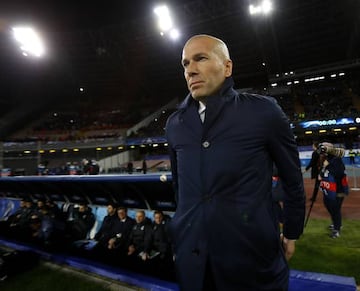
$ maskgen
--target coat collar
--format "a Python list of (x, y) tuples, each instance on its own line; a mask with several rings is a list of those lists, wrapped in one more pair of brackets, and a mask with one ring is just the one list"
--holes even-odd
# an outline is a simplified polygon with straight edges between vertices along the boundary
[(198, 101), (194, 100), (190, 93), (186, 98), (179, 107), (182, 122), (194, 131), (198, 132), (197, 136), (206, 135), (208, 131), (212, 126), (218, 119), (226, 102), (233, 100), (238, 94), (233, 88), (234, 83), (232, 78), (230, 77), (225, 79), (225, 81), (218, 94), (207, 97), (205, 118), (205, 122), (202, 124), (198, 112)]
[[(235, 90), (233, 89), (234, 83), (232, 77), (229, 77), (225, 79), (224, 83), (221, 88), (219, 93), (218, 94), (207, 97), (207, 105), (209, 102), (211, 103), (219, 99), (223, 98), (228, 101), (232, 97), (237, 94)], [(189, 107), (193, 104), (194, 104), (198, 105), (198, 101), (194, 100), (190, 93), (186, 96), (185, 100), (184, 100), (180, 105), (178, 109), (185, 109)]]

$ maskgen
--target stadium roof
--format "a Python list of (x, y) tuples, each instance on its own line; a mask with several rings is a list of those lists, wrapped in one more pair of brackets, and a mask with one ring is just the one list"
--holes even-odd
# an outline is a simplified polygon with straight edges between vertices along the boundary
[[(0, 129), (7, 123), (18, 121), (30, 111), (34, 113), (60, 100), (64, 103), (70, 103), (76, 100), (113, 100), (135, 105), (140, 99), (162, 105), (176, 97), (181, 98), (187, 93), (180, 63), (182, 47), (187, 38), (195, 34), (206, 33), (219, 37), (228, 44), (234, 64), (234, 78), (238, 88), (267, 85), (271, 75), (337, 62), (360, 58), (360, 2), (352, 0), (337, 1), (309, 0), (273, 0), (273, 14), (263, 17), (250, 15), (248, 5), (259, 1), (241, 0), (179, 0), (165, 1), (171, 11), (181, 35), (179, 41), (173, 41), (160, 35), (155, 23), (153, 9), (157, 1), (134, 0), (130, 1), (47, 1), (43, 0), (31, 1), (3, 0), (0, 4), (0, 102), (1, 112)], [(39, 29), (47, 47), (47, 55), (42, 59), (24, 58), (15, 47), (9, 29), (17, 24), (30, 24)], [(83, 92), (78, 91), (80, 87), (84, 88)]]

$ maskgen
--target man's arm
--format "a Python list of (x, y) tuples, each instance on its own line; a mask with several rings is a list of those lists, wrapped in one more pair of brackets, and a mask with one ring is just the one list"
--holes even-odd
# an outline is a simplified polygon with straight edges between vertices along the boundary
[(289, 253), (293, 252), (292, 248), (295, 244), (295, 242), (288, 243), (289, 240), (295, 240), (299, 238), (303, 231), (305, 214), (305, 198), (303, 182), (298, 151), (292, 131), (287, 118), (279, 106), (276, 105), (272, 109), (275, 111), (272, 113), (271, 122), (272, 133), (269, 134), (269, 151), (279, 171), (279, 175), (284, 187), (284, 221), (283, 234), (286, 239), (284, 245)]

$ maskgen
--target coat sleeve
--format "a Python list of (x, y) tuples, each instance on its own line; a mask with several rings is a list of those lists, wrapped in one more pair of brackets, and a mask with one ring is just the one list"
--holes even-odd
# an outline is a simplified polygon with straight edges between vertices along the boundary
[(279, 171), (279, 176), (282, 181), (284, 190), (284, 223), (283, 232), (285, 237), (289, 239), (298, 239), (303, 232), (305, 213), (305, 199), (303, 181), (300, 164), (299, 154), (291, 128), (287, 118), (275, 101), (269, 124), (271, 124), (271, 129), (269, 129), (269, 142), (268, 144), (270, 153)]
[(167, 122), (166, 127), (166, 137), (169, 144), (169, 153), (171, 165), (172, 178), (172, 182), (175, 194), (175, 201), (177, 204), (178, 200), (178, 180), (177, 165), (177, 161), (176, 152), (173, 148), (173, 146), (171, 142), (171, 138), (169, 136), (169, 126), (170, 128), (172, 122), (171, 119), (172, 116), (170, 116)]

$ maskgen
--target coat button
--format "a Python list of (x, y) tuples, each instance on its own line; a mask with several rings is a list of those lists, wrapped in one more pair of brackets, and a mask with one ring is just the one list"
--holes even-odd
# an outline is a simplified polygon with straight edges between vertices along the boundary
[(208, 148), (210, 145), (211, 144), (207, 141), (204, 141), (202, 144), (203, 148)]

